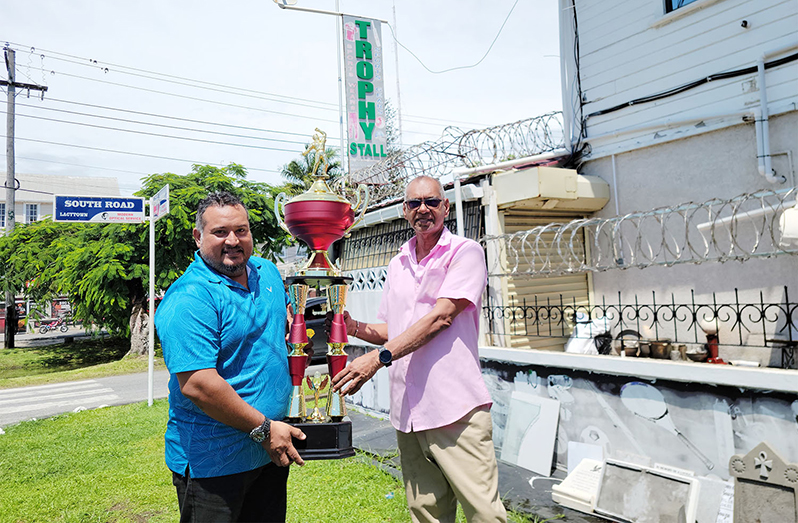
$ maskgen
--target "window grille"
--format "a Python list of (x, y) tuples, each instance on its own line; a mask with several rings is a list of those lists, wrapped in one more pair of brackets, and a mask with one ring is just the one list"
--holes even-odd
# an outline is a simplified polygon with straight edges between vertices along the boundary
[[(414, 231), (405, 219), (397, 219), (390, 222), (355, 230), (350, 237), (343, 240), (341, 255), (341, 269), (346, 271), (386, 266), (392, 257), (398, 253), (400, 247), (414, 235)], [(482, 207), (478, 201), (463, 203), (464, 232), (466, 237), (476, 240), (484, 234), (484, 229), (482, 217)], [(445, 222), (450, 231), (456, 233), (455, 207), (452, 203), (449, 215)]]
[(0, 203), (0, 228), (5, 228), (6, 224), (6, 204), (4, 203)]
[(26, 223), (30, 224), (38, 220), (38, 204), (26, 204), (25, 209)]

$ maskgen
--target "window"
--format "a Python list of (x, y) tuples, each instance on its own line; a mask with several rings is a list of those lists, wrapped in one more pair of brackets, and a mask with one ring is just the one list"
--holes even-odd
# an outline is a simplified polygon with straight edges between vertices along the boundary
[(5, 228), (6, 224), (6, 204), (4, 203), (0, 203), (0, 228)]
[(30, 224), (38, 220), (38, 204), (25, 204), (25, 215), (26, 223)]
[(676, 10), (697, 1), (698, 0), (665, 0), (665, 5), (666, 13), (668, 13)]

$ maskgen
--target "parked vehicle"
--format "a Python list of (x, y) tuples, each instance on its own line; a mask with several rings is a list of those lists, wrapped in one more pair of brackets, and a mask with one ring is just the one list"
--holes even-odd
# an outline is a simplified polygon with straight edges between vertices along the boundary
[(41, 334), (45, 334), (50, 331), (58, 330), (61, 332), (67, 332), (69, 328), (66, 324), (64, 318), (62, 317), (51, 322), (40, 325), (39, 331)]
[(306, 303), (305, 316), (305, 322), (308, 329), (312, 329), (315, 332), (312, 338), (314, 354), (311, 359), (312, 363), (321, 363), (326, 362), (326, 354), (328, 350), (327, 343), (327, 338), (324, 330), (324, 326), (327, 309), (327, 301), (326, 297), (316, 297), (314, 298), (309, 298)]

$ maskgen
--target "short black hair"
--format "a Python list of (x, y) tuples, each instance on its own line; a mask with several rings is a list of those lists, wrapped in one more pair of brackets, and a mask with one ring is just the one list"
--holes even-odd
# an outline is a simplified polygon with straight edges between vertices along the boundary
[(249, 212), (247, 208), (239, 198), (233, 194), (226, 191), (219, 191), (208, 194), (208, 196), (199, 202), (196, 217), (196, 227), (201, 233), (204, 228), (204, 214), (208, 207), (216, 206), (220, 207), (229, 206), (240, 206), (247, 212)]

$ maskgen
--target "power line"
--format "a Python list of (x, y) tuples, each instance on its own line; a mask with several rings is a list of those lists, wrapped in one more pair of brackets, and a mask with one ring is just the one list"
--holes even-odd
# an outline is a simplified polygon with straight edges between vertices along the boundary
[[(218, 166), (224, 167), (224, 164), (213, 163), (155, 155), (143, 153), (138, 153), (127, 151), (122, 151), (75, 144), (68, 144), (30, 138), (26, 138), (17, 136), (15, 140), (21, 140), (50, 145), (54, 145), (84, 149), (105, 152), (143, 157), (166, 160), (184, 162), (195, 164)], [(250, 171), (271, 172), (276, 172), (278, 171), (254, 168), (246, 168)], [(5, 138), (5, 135), (0, 135), (0, 138)]]
[(229, 133), (201, 129), (197, 129), (141, 121), (80, 112), (28, 104), (18, 103), (19, 106), (27, 107), (69, 114), (129, 123), (159, 127), (184, 131), (195, 132), (249, 139), (302, 145), (306, 145), (306, 141), (287, 140)]
[(107, 110), (127, 113), (186, 122), (225, 127), (246, 130), (307, 137), (308, 135), (304, 133), (298, 133), (286, 131), (280, 131), (228, 124), (171, 116), (119, 108), (97, 105), (48, 97), (48, 100), (62, 103)]
[[(220, 92), (281, 103), (286, 103), (325, 110), (337, 110), (337, 104), (312, 100), (296, 97), (265, 92), (244, 88), (199, 80), (126, 66), (107, 62), (102, 62), (91, 59), (43, 49), (39, 50), (54, 55), (64, 56), (76, 60), (69, 60), (55, 56), (50, 56), (51, 59), (58, 60), (83, 66), (100, 68), (104, 73), (109, 68), (102, 67), (102, 64), (119, 69), (114, 71), (124, 74), (191, 87)], [(458, 123), (480, 127), (486, 127), (485, 125), (472, 122), (468, 122), (435, 118), (424, 116), (407, 114), (402, 116), (404, 117), (425, 120), (439, 121), (449, 123)], [(508, 14), (502, 27), (491, 45), (492, 47), (510, 16), (515, 7), (515, 4)], [(286, 102), (279, 100), (275, 100), (267, 97), (279, 97), (298, 101), (296, 102)], [(27, 49), (36, 49), (32, 47), (27, 48), (19, 44), (12, 43), (10, 44), (19, 47), (21, 51)], [(306, 102), (323, 106), (328, 106), (327, 108), (308, 105), (299, 102)], [(241, 91), (245, 93), (252, 93), (257, 96), (241, 94), (236, 93), (232, 91)], [(181, 80), (181, 82), (157, 78), (157, 76), (179, 80)], [(137, 73), (131, 73), (124, 70), (126, 69)], [(473, 67), (479, 64), (479, 63), (466, 67)], [(212, 87), (202, 87), (202, 85), (214, 86)], [(95, 81), (102, 81), (100, 80), (86, 78)], [(490, 47), (485, 55), (490, 52)], [(458, 67), (450, 70), (459, 69)], [(58, 73), (67, 75), (67, 73)], [(201, 85), (192, 85), (192, 83)]]
[(35, 158), (17, 155), (16, 158), (25, 160), (72, 166), (84, 168), (111, 171), (129, 174), (133, 174), (145, 176), (153, 173), (148, 173), (103, 167), (72, 163), (46, 159)]
[[(280, 97), (303, 102), (309, 102), (324, 105), (329, 105), (337, 108), (337, 103), (330, 103), (271, 93), (233, 86), (199, 80), (158, 72), (141, 69), (108, 62), (102, 62), (92, 59), (44, 49), (39, 49), (39, 51), (50, 54), (63, 56), (74, 59), (89, 62), (88, 64), (81, 62), (75, 62), (52, 56), (50, 58), (79, 64), (99, 67), (104, 70), (100, 64), (102, 64), (123, 70), (124, 69), (150, 75), (155, 75), (178, 80), (200, 84), (252, 93), (260, 95)], [(24, 46), (20, 44), (9, 42), (9, 45), (18, 47), (22, 50), (30, 49), (33, 53), (36, 48)], [(151, 77), (141, 75), (146, 78)]]
[(115, 82), (106, 81), (58, 71), (52, 71), (63, 76), (127, 88), (147, 92), (190, 100), (236, 108), (262, 112), (295, 118), (299, 118), (317, 121), (322, 121), (332, 123), (338, 123), (337, 121), (324, 119), (313, 116), (308, 116), (253, 107), (194, 97), (172, 93), (160, 90), (151, 89)]
[(185, 141), (205, 143), (216, 145), (220, 145), (282, 152), (299, 152), (295, 149), (286, 149), (245, 144), (241, 144), (185, 137), (127, 129), (70, 121), (16, 113), (18, 116), (59, 123), (74, 125), (99, 129), (116, 131), (148, 136), (183, 140)]
[(428, 68), (421, 60), (421, 59), (397, 39), (390, 24), (386, 24), (391, 31), (391, 34), (394, 41), (416, 59), (422, 67), (432, 74), (440, 74), (457, 70), (472, 68), (478, 66), (487, 57), (503, 30), (512, 13), (517, 5), (519, 0), (516, 0), (506, 17), (499, 30), (485, 53), (479, 61), (471, 65), (465, 66), (459, 66), (439, 71), (434, 71)]

